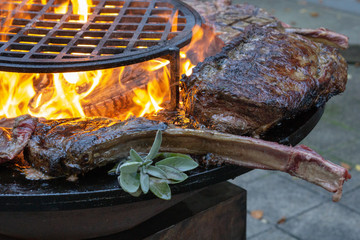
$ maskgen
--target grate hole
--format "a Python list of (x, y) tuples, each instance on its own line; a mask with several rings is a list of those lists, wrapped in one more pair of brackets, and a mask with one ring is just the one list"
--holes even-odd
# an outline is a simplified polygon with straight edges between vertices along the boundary
[(25, 44), (13, 43), (15, 44), (12, 44), (6, 48), (6, 51), (15, 52), (29, 52), (33, 47), (33, 45)]
[(51, 45), (55, 45), (64, 46), (68, 44), (71, 40), (72, 39), (66, 38), (49, 38), (46, 42), (46, 44)]
[(158, 33), (142, 33), (139, 35), (139, 39), (142, 40), (157, 40), (157, 41), (161, 40), (162, 34)]
[(61, 20), (59, 19), (61, 19), (63, 15), (61, 14), (62, 15), (58, 14), (60, 15), (56, 14), (45, 14), (41, 16), (40, 19), (40, 20), (49, 21), (55, 21), (57, 22)]
[(94, 20), (95, 23), (111, 23), (115, 20), (115, 16), (97, 16), (99, 17), (95, 17)]
[(161, 16), (168, 15), (168, 16), (172, 14), (172, 10), (160, 9), (156, 9), (152, 10), (150, 15), (157, 15)]
[(117, 7), (119, 8), (123, 6), (124, 4), (124, 2), (122, 1), (105, 1), (104, 7), (107, 8), (112, 8)]
[(41, 46), (39, 49), (38, 48), (36, 52), (40, 53), (53, 54), (58, 54), (62, 51), (64, 47), (62, 46), (53, 46), (43, 45), (45, 46)]
[(120, 21), (120, 23), (140, 23), (142, 19), (142, 17), (133, 17), (127, 16), (129, 17), (122, 17)]
[(169, 17), (165, 16), (163, 17), (150, 17), (148, 18), (147, 23), (167, 23), (169, 21)]
[(145, 25), (143, 28), (143, 31), (161, 32), (164, 32), (166, 25), (147, 25), (149, 24)]
[(122, 48), (126, 48), (129, 43), (129, 41), (117, 40), (110, 40), (105, 43), (105, 47), (109, 47)]
[(41, 37), (29, 36), (23, 36), (19, 37), (16, 41), (17, 43), (28, 44), (34, 44), (34, 45), (38, 43), (42, 39)]
[(24, 35), (32, 36), (36, 36), (43, 37), (47, 35), (49, 31), (50, 30), (43, 29), (39, 29), (33, 28), (35, 29), (30, 29), (24, 32)]
[(3, 2), (5, 3), (0, 3), (0, 7), (1, 9), (0, 13), (0, 17), (6, 17), (8, 14), (8, 12), (14, 10), (16, 7), (17, 9), (18, 4), (16, 3), (7, 3)]
[(38, 12), (42, 10), (44, 6), (44, 5), (33, 4), (29, 5), (31, 6), (27, 5), (26, 10), (27, 11)]
[(120, 9), (112, 8), (104, 8), (100, 10), (100, 15), (111, 16), (118, 16), (120, 11)]
[(25, 55), (24, 53), (8, 52), (2, 52), (0, 55), (0, 56), (11, 57), (17, 58), (21, 58)]
[(93, 47), (95, 48), (100, 42), (100, 40), (96, 39), (81, 39), (77, 41), (76, 40), (75, 46), (82, 47)]
[(12, 26), (8, 28), (4, 31), (4, 33), (15, 34), (19, 32), (22, 28), (20, 27), (14, 27)]
[(20, 13), (21, 12), (14, 14), (14, 18), (25, 19), (31, 20), (32, 19), (37, 16), (37, 13), (30, 13), (30, 12), (26, 14)]
[(65, 23), (61, 25), (60, 29), (65, 30), (81, 30), (81, 29), (83, 25), (84, 24), (74, 23)]
[(0, 32), (0, 42), (8, 42), (14, 35), (5, 34), (1, 34)]
[(186, 18), (180, 17), (179, 17), (177, 21), (178, 21), (179, 24), (186, 24)]
[(129, 7), (136, 8), (147, 8), (149, 6), (149, 2), (134, 2), (136, 1), (132, 2), (129, 4)]
[(85, 39), (100, 39), (104, 37), (105, 33), (106, 32), (96, 31), (87, 31), (83, 33), (81, 37)]
[(164, 2), (158, 2), (156, 3), (155, 4), (155, 8), (169, 8), (171, 9), (175, 7), (170, 3)]
[(91, 24), (89, 25), (87, 30), (107, 30), (109, 29), (111, 25), (109, 24)]
[(124, 49), (122, 48), (102, 48), (99, 52), (99, 54), (103, 56), (106, 55), (110, 55), (119, 54), (124, 52)]
[(110, 39), (131, 39), (133, 37), (133, 33), (116, 32), (115, 32), (114, 32), (110, 35)]
[(56, 58), (57, 55), (55, 54), (33, 54), (29, 57), (32, 59), (52, 59)]
[(156, 41), (137, 41), (134, 45), (134, 47), (139, 48), (146, 48), (157, 45), (159, 43)]
[(94, 49), (95, 48), (83, 47), (73, 47), (68, 50), (67, 54), (76, 55), (90, 55), (91, 53)]
[(56, 5), (55, 5), (48, 8), (46, 12), (52, 14), (60, 14), (59, 11), (60, 4)]
[(27, 25), (30, 21), (31, 20), (19, 19), (14, 19), (12, 23), (12, 25), (18, 26), (22, 26), (23, 27)]
[(41, 22), (37, 22), (32, 26), (35, 28), (53, 29), (53, 27), (57, 24), (54, 22), (49, 22), (39, 21)]
[(61, 58), (66, 59), (70, 59), (79, 58), (77, 59), (85, 58), (89, 58), (89, 56), (88, 55), (84, 55), (78, 54), (79, 55), (74, 54), (72, 55), (65, 55)]
[(183, 31), (185, 27), (184, 25), (176, 25), (178, 26), (174, 26), (171, 31), (172, 32), (176, 32)]
[(70, 15), (67, 21), (67, 22), (72, 23), (79, 23), (80, 20), (81, 22), (80, 16), (78, 15)]
[(125, 15), (138, 15), (143, 16), (146, 12), (146, 10), (144, 9), (129, 9), (125, 11)]
[(120, 24), (122, 25), (117, 25), (115, 28), (115, 30), (130, 31), (136, 31), (138, 26), (137, 24), (128, 24), (130, 25)]
[(53, 35), (53, 37), (64, 37), (73, 38), (78, 32), (79, 31), (63, 30), (60, 30), (56, 31)]

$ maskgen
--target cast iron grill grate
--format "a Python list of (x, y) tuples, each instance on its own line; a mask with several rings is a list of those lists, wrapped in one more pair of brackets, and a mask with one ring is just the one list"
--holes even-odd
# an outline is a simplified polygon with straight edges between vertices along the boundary
[[(64, 15), (55, 12), (61, 0), (48, 0), (44, 5), (42, 0), (5, 0), (1, 0), (0, 7), (0, 70), (4, 71), (27, 72), (52, 72), (83, 71), (122, 66), (144, 61), (169, 54), (176, 49), (183, 47), (190, 42), (194, 25), (200, 25), (200, 16), (191, 8), (179, 1), (173, 0), (94, 0), (89, 12), (88, 20), (84, 23), (79, 22), (80, 16), (72, 14), (72, 5)], [(10, 15), (13, 20), (8, 21)]]

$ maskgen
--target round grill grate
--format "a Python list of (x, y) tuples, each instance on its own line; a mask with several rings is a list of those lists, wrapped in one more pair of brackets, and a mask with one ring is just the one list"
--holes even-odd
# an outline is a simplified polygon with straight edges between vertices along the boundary
[[(94, 0), (90, 10), (87, 22), (83, 23), (79, 22), (80, 16), (72, 14), (72, 7), (64, 14), (57, 14), (55, 9), (60, 5), (60, 0), (50, 0), (44, 5), (41, 0), (8, 0), (0, 2), (0, 71), (27, 72), (36, 72), (40, 73), (53, 72), (82, 71), (117, 67), (144, 61), (169, 54), (175, 49), (183, 47), (190, 42), (193, 27), (201, 24), (201, 19), (197, 12), (182, 2), (175, 0), (147, 0), (143, 1), (127, 0)], [(8, 15), (14, 20), (9, 21)]]

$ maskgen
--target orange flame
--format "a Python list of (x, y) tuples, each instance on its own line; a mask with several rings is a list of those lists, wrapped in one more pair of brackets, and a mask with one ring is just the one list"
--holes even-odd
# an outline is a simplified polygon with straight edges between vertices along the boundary
[(80, 22), (87, 22), (88, 18), (88, 14), (89, 6), (92, 5), (92, 1), (90, 0), (71, 0), (73, 8), (73, 13), (76, 14), (80, 15), (79, 23)]
[[(67, 73), (35, 74), (7, 72), (0, 72), (0, 117), (10, 118), (25, 114), (52, 119), (93, 116), (105, 116), (125, 120), (132, 116), (139, 117), (157, 113), (166, 107), (170, 100), (170, 83), (169, 60), (155, 59), (140, 64), (117, 68), (83, 72)], [(189, 75), (195, 65), (206, 57), (206, 53), (213, 43), (216, 36), (213, 32), (206, 28), (197, 27), (193, 31), (193, 38), (190, 44), (181, 50), (180, 54), (181, 62), (181, 74)], [(92, 4), (90, 0), (71, 0), (73, 13), (80, 15), (79, 21), (87, 21), (89, 8)], [(55, 9), (56, 13), (66, 13), (69, 9), (69, 0), (59, 0)], [(170, 20), (173, 24), (171, 31), (177, 31), (178, 13), (176, 12)], [(7, 26), (12, 24), (1, 24), (0, 33), (9, 33)], [(109, 93), (112, 91), (119, 94), (115, 96)], [(1, 18), (13, 17), (9, 15)], [(6, 6), (11, 10), (13, 7)], [(108, 109), (116, 109), (111, 111)], [(41, 1), (46, 3), (46, 0)]]

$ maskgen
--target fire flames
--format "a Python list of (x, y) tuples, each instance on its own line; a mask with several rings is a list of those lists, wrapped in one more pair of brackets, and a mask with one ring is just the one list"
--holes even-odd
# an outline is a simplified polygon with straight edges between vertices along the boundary
[[(105, 116), (124, 120), (133, 116), (138, 117), (156, 113), (165, 107), (170, 98), (170, 83), (169, 60), (155, 59), (139, 64), (110, 69), (81, 72), (57, 73), (38, 73), (32, 74), (28, 73), (0, 72), (0, 117), (10, 118), (25, 114), (51, 119), (78, 117)], [(193, 38), (190, 44), (181, 50), (181, 74), (190, 74), (196, 63), (204, 59), (207, 50), (215, 38), (215, 34), (204, 36), (204, 28), (193, 29)], [(86, 22), (91, 4), (91, 0), (61, 0), (54, 10), (57, 13), (65, 13), (71, 8), (74, 14), (80, 15), (78, 22)], [(8, 32), (7, 26), (12, 20), (11, 16), (0, 16), (5, 19), (0, 27), (0, 34)], [(109, 103), (115, 111), (107, 111)], [(175, 25), (178, 19), (171, 19)], [(46, 4), (46, 0), (41, 0), (42, 4)], [(177, 31), (176, 27), (172, 27), (172, 31)], [(114, 91), (119, 95), (113, 95)]]

